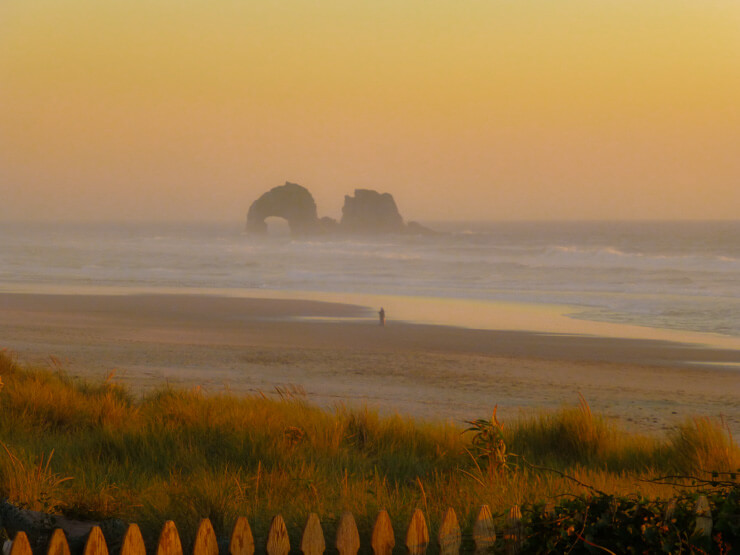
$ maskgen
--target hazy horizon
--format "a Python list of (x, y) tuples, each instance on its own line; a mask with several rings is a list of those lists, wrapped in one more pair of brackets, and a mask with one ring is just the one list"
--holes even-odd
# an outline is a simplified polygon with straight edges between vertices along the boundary
[[(528, 224), (534, 225), (583, 224), (654, 224), (658, 225), (683, 224), (691, 225), (712, 224), (736, 224), (740, 222), (740, 217), (730, 218), (668, 218), (664, 219), (632, 218), (590, 218), (516, 219), (501, 218), (497, 219), (430, 219), (414, 220), (405, 217), (403, 210), (399, 210), (405, 222), (413, 221), (437, 230), (434, 226), (484, 226)], [(217, 216), (191, 219), (172, 217), (159, 218), (145, 217), (124, 219), (103, 215), (95, 217), (73, 219), (65, 216), (45, 218), (30, 217), (24, 218), (5, 217), (0, 224), (17, 225), (63, 225), (98, 226), (104, 224), (114, 226), (158, 226), (216, 225), (246, 228), (246, 209), (243, 214), (234, 217), (228, 216), (221, 217)], [(271, 230), (273, 224), (289, 229), (289, 223), (278, 216), (266, 218)], [(328, 217), (340, 220), (342, 214), (325, 214), (319, 210), (319, 217)], [(253, 237), (260, 238), (259, 234)]]
[(344, 196), (361, 187), (392, 193), (404, 219), (423, 222), (454, 221), (735, 220), (740, 202), (740, 32), (740, 3), (733, 0), (636, 1), (609, 3), (586, 0), (457, 3), (449, 1), (348, 3), (332, 0), (320, 3), (219, 0), (208, 4), (161, 0), (118, 2), (4, 0), (0, 12), (0, 219), (18, 221), (243, 221), (250, 204), (264, 192), (289, 180), (311, 190), (321, 216), (340, 217)]

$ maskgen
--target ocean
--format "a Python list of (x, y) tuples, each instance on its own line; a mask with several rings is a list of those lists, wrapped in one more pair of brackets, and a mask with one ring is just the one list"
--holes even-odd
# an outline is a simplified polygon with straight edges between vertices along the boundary
[(45, 291), (52, 290), (138, 292), (213, 292), (233, 295), (249, 290), (383, 295), (569, 306), (569, 316), (575, 319), (740, 337), (740, 221), (710, 222), (428, 223), (438, 234), (418, 236), (334, 237), (295, 239), (279, 231), (264, 238), (245, 234), (242, 222), (220, 223), (138, 224), (0, 223), (0, 291)]

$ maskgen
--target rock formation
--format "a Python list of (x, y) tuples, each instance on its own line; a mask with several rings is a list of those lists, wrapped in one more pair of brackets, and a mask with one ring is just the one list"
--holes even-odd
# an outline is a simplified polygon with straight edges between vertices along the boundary
[(399, 233), (404, 231), (404, 223), (393, 198), (389, 193), (379, 193), (373, 190), (363, 189), (356, 189), (353, 196), (346, 195), (342, 212), (342, 218), (340, 224), (342, 231), (353, 233)]
[(311, 194), (306, 188), (294, 183), (286, 182), (285, 185), (276, 187), (260, 196), (251, 206), (248, 212), (246, 228), (249, 233), (267, 233), (266, 217), (281, 217), (287, 220), (293, 235), (310, 235), (318, 233), (321, 226), (315, 202)]
[(248, 212), (246, 230), (251, 233), (267, 233), (266, 217), (281, 217), (288, 221), (292, 235), (297, 236), (349, 233), (356, 234), (398, 233), (426, 234), (432, 231), (414, 222), (404, 223), (391, 194), (365, 189), (356, 189), (353, 196), (346, 195), (340, 222), (328, 217), (318, 218), (316, 205), (310, 192), (306, 188), (286, 181), (285, 185), (276, 187), (260, 196), (251, 206)]

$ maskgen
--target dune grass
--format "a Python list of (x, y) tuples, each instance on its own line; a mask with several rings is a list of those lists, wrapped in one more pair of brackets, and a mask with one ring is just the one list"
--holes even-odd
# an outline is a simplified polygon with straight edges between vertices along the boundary
[(58, 369), (29, 368), (19, 364), (11, 353), (0, 353), (0, 376), (4, 384), (0, 397), (0, 496), (24, 507), (92, 519), (118, 518), (139, 523), (147, 541), (153, 541), (165, 520), (174, 520), (187, 546), (201, 518), (210, 518), (218, 535), (228, 535), (238, 515), (248, 515), (256, 537), (264, 538), (272, 515), (282, 513), (293, 535), (298, 532), (309, 512), (318, 512), (326, 533), (331, 535), (343, 510), (353, 511), (362, 534), (368, 534), (379, 509), (388, 509), (400, 538), (415, 507), (424, 509), (434, 529), (449, 505), (455, 509), (465, 530), (469, 530), (478, 506), (488, 503), (495, 515), (503, 515), (511, 506), (585, 491), (574, 481), (538, 467), (550, 467), (608, 493), (671, 496), (672, 487), (645, 481), (666, 474), (734, 470), (740, 467), (740, 450), (720, 423), (706, 419), (689, 419), (662, 439), (629, 434), (592, 412), (584, 399), (580, 405), (506, 424), (503, 434), (509, 453), (505, 472), (476, 457), (472, 434), (453, 424), (419, 422), (401, 416), (381, 417), (372, 409), (352, 410), (340, 405), (331, 410), (320, 409), (286, 393), (279, 400), (258, 396), (206, 395), (200, 391), (163, 388), (138, 400), (111, 379), (93, 384), (72, 379)]

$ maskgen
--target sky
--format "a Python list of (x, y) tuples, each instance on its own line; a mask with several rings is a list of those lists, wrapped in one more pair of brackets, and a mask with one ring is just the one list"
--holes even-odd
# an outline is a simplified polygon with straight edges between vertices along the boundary
[(7, 220), (196, 220), (243, 221), (250, 204), (264, 192), (287, 181), (303, 184), (314, 194), (320, 216), (340, 217), (344, 195), (364, 187), (392, 193), (404, 218), (424, 222), (443, 220), (737, 219), (740, 212), (740, 2), (734, 0), (407, 0), (0, 0), (0, 218)]

